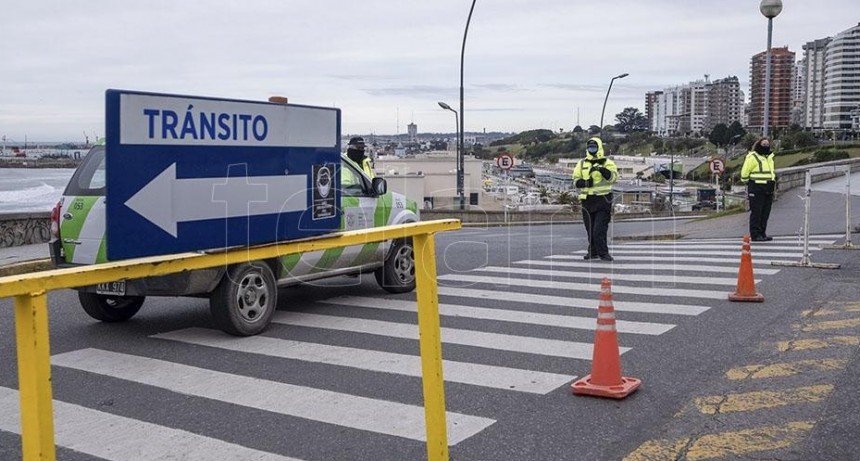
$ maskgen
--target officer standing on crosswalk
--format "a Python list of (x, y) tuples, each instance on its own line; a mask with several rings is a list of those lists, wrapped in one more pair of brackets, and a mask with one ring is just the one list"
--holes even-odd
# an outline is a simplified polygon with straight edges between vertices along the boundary
[(605, 157), (602, 140), (598, 137), (593, 137), (586, 142), (586, 157), (577, 162), (573, 174), (574, 185), (579, 191), (579, 196), (584, 224), (588, 235), (588, 252), (583, 258), (587, 260), (599, 258), (604, 261), (612, 261), (613, 257), (609, 253), (607, 242), (607, 233), (612, 211), (612, 185), (617, 181), (618, 175), (617, 168), (613, 161)]
[(752, 241), (769, 241), (774, 239), (766, 234), (767, 225), (774, 197), (775, 185), (774, 154), (771, 149), (771, 139), (763, 137), (753, 145), (752, 149), (746, 156), (741, 173), (741, 181), (747, 183), (747, 188), (750, 212), (749, 223), (750, 236)]

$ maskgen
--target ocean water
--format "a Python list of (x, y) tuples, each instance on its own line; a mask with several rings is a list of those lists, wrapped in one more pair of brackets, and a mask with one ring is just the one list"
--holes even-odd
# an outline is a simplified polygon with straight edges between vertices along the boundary
[(65, 187), (75, 170), (71, 168), (65, 169), (13, 168), (0, 168), (0, 213), (41, 211), (50, 212), (60, 198)]

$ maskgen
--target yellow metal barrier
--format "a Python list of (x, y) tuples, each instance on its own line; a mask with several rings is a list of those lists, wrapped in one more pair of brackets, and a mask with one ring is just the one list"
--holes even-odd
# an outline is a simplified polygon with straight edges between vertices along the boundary
[(218, 253), (187, 253), (143, 258), (103, 264), (53, 270), (0, 278), (0, 298), (14, 297), (22, 434), (23, 461), (55, 461), (55, 455), (47, 305), (47, 292), (56, 289), (71, 288), (125, 279), (133, 279), (273, 258), (285, 255), (408, 237), (412, 237), (415, 258), (420, 350), (425, 409), (428, 461), (448, 461), (448, 452), (435, 255), (434, 233), (460, 229), (460, 220), (448, 219), (337, 233), (315, 238), (231, 250)]

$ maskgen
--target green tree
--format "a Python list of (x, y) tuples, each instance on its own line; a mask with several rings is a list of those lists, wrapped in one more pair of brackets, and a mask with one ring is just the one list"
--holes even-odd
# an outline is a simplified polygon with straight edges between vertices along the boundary
[(725, 124), (721, 123), (715, 126), (711, 131), (708, 136), (709, 141), (716, 146), (725, 146), (729, 141), (730, 137), (728, 128)]
[(628, 107), (616, 115), (616, 119), (618, 123), (615, 124), (615, 128), (622, 133), (627, 133), (635, 131), (644, 131), (648, 129), (648, 121), (644, 114), (642, 114), (636, 107)]
[(599, 127), (596, 125), (591, 125), (588, 130), (588, 132), (590, 135), (594, 135), (600, 133), (601, 131), (600, 127)]
[(573, 130), (573, 132), (578, 134), (583, 132), (584, 131), (582, 127), (579, 125), (577, 125)]

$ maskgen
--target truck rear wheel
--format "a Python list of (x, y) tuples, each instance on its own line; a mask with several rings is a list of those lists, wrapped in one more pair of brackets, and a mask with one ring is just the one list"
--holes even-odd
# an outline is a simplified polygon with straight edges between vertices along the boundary
[(218, 328), (230, 334), (238, 336), (251, 336), (260, 333), (269, 323), (277, 307), (277, 296), (278, 290), (275, 278), (269, 266), (262, 262), (240, 264), (230, 267), (214, 291), (210, 294), (210, 309), (214, 322)]
[(125, 321), (133, 317), (140, 309), (144, 303), (145, 297), (141, 296), (121, 296), (105, 295), (87, 292), (78, 292), (79, 300), (85, 312), (93, 318), (105, 322), (120, 322)]

